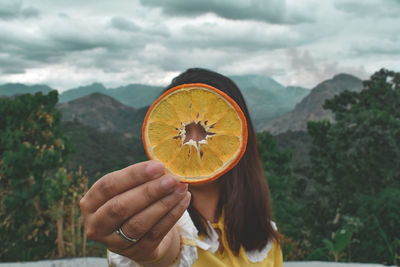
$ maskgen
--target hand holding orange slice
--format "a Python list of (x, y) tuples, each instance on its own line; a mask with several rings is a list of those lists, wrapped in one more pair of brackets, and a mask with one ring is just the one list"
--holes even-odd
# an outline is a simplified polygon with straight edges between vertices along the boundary
[(223, 92), (209, 85), (200, 83), (185, 84), (169, 89), (154, 102), (147, 112), (142, 129), (142, 136), (145, 149), (150, 159), (158, 160), (164, 164), (167, 171), (179, 177), (182, 182), (193, 184), (209, 182), (218, 178), (236, 165), (245, 152), (247, 141), (247, 124), (245, 116), (236, 102)]

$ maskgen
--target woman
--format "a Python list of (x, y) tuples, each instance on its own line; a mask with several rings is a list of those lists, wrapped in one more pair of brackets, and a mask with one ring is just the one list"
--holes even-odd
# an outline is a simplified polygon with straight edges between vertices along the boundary
[(246, 152), (237, 165), (216, 181), (200, 185), (188, 185), (180, 183), (177, 177), (163, 172), (164, 168), (162, 164), (156, 161), (150, 161), (139, 163), (106, 175), (96, 182), (83, 198), (80, 203), (87, 227), (87, 236), (106, 245), (109, 250), (109, 266), (266, 266), (282, 266), (282, 257), (279, 234), (271, 220), (270, 195), (264, 178), (256, 142), (254, 129), (246, 105), (238, 87), (228, 78), (218, 73), (203, 69), (189, 69), (174, 79), (167, 89), (183, 84), (192, 83), (204, 83), (219, 89), (228, 95), (239, 105), (246, 117), (248, 128), (248, 140)]

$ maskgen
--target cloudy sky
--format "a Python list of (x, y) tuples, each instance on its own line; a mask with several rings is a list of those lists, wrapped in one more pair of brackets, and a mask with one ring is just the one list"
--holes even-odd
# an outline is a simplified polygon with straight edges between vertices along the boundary
[(298, 85), (310, 88), (340, 72), (350, 73), (364, 79), (382, 67), (400, 72), (400, 0), (234, 0), (117, 0), (109, 1), (87, 0), (83, 1), (73, 0), (56, 1), (52, 0), (0, 0), (0, 83), (17, 82), (32, 84), (42, 83), (63, 90), (99, 81), (109, 87), (137, 83), (165, 85), (177, 74), (190, 67), (205, 67), (227, 75), (250, 74), (268, 75), (284, 85)]

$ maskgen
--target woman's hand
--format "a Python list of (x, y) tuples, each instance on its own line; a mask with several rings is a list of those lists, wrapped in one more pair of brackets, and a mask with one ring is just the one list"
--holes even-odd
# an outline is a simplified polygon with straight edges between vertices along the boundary
[[(156, 260), (167, 264), (172, 262), (179, 252), (179, 234), (174, 226), (190, 203), (190, 194), (187, 190), (187, 185), (180, 183), (178, 178), (170, 174), (164, 174), (164, 168), (162, 164), (156, 161), (148, 161), (132, 165), (126, 168), (108, 174), (98, 180), (80, 201), (80, 206), (85, 220), (87, 237), (91, 239), (105, 244), (108, 249), (118, 254), (126, 256), (136, 261), (143, 262)], [(128, 242), (115, 232), (120, 227), (124, 234), (130, 238), (138, 239), (138, 242)]]

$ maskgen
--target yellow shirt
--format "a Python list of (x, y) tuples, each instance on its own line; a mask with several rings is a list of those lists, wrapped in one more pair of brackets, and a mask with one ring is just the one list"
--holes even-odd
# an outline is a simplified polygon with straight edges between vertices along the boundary
[(198, 247), (197, 251), (198, 255), (197, 259), (192, 266), (195, 267), (205, 267), (203, 266), (212, 267), (240, 267), (244, 266), (265, 267), (283, 267), (282, 251), (280, 247), (276, 241), (271, 244), (267, 245), (266, 250), (268, 250), (266, 257), (256, 262), (249, 260), (248, 256), (242, 246), (237, 257), (233, 253), (229, 248), (227, 241), (225, 237), (223, 220), (221, 215), (221, 218), (218, 223), (211, 224), (214, 229), (219, 229), (221, 232), (221, 241), (224, 249), (221, 254), (218, 250), (214, 253), (208, 250), (204, 250)]

